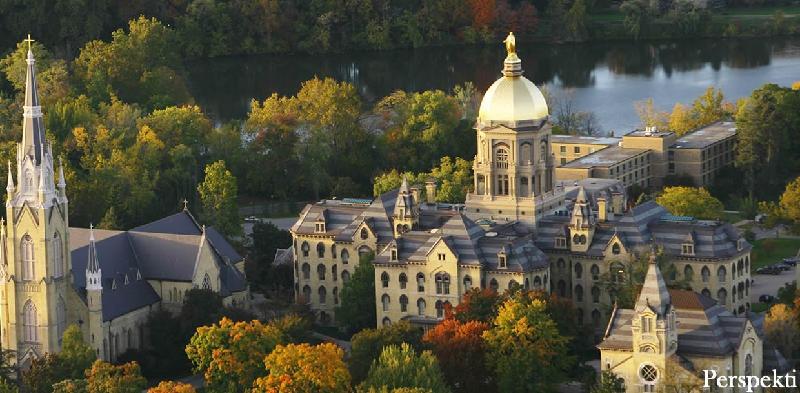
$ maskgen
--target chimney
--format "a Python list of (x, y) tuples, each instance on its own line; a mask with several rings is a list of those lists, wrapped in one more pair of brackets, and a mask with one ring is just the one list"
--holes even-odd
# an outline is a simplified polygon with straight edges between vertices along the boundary
[(598, 222), (603, 222), (607, 221), (607, 201), (605, 197), (600, 197), (597, 199), (598, 213)]
[(436, 189), (437, 187), (435, 178), (428, 178), (425, 183), (426, 189), (426, 202), (429, 204), (436, 204)]
[(613, 192), (612, 195), (612, 212), (615, 214), (623, 214), (623, 205), (624, 207), (623, 194), (620, 192)]

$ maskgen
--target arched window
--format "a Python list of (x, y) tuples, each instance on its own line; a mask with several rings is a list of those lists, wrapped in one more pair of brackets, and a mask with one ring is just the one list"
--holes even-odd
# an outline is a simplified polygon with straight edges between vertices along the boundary
[(745, 295), (748, 296), (749, 296), (750, 280), (747, 280), (745, 284)]
[(444, 314), (444, 305), (442, 301), (436, 301), (435, 305), (436, 313), (437, 318), (443, 318)]
[(703, 267), (701, 270), (701, 277), (703, 282), (708, 282), (710, 277), (710, 271), (708, 267), (707, 266), (703, 266)]
[(311, 301), (311, 290), (310, 286), (306, 285), (303, 288), (303, 301), (307, 303)]
[(390, 301), (390, 297), (388, 294), (384, 294), (381, 299), (382, 307), (382, 308), (384, 312), (388, 312), (389, 310)]
[(363, 241), (364, 240), (368, 239), (369, 235), (369, 233), (366, 227), (362, 227), (362, 228), (360, 231), (360, 237)]
[(490, 285), (489, 285), (492, 290), (497, 291), (498, 291), (499, 286), (497, 280), (493, 278), (490, 281)]
[(424, 299), (420, 298), (417, 302), (418, 314), (420, 316), (424, 316), (425, 314), (426, 303)]
[(684, 269), (684, 279), (688, 281), (692, 281), (693, 279), (693, 269), (691, 265), (686, 265)]
[(63, 276), (63, 244), (59, 233), (55, 231), (53, 239), (53, 260), (54, 266), (53, 275), (57, 278)]
[(718, 303), (724, 306), (727, 302), (727, 292), (725, 288), (720, 288), (717, 294), (718, 302)]
[(401, 295), (400, 298), (401, 312), (407, 312), (408, 303), (408, 299), (406, 295)]
[(575, 276), (577, 279), (581, 279), (582, 277), (582, 265), (579, 263), (575, 263), (574, 268)]
[(320, 286), (318, 290), (319, 302), (321, 304), (325, 304), (326, 302), (327, 292), (325, 287), (324, 286)]
[(575, 298), (577, 302), (582, 302), (583, 300), (583, 289), (581, 285), (576, 285), (575, 290)]
[(361, 257), (368, 254), (372, 252), (372, 249), (369, 247), (365, 245), (363, 245), (359, 247), (358, 251), (359, 257)]
[(321, 243), (318, 243), (316, 247), (317, 249), (318, 258), (324, 258), (325, 252), (325, 248), (324, 244), (320, 242)]
[(536, 290), (540, 290), (542, 285), (542, 281), (540, 277), (538, 276), (537, 275), (534, 279), (534, 289)]
[(390, 318), (386, 317), (384, 317), (382, 321), (382, 325), (385, 326), (389, 326), (391, 325), (391, 321)]
[(407, 280), (408, 282), (407, 276), (405, 273), (401, 273), (399, 276), (399, 284), (401, 289), (406, 289), (407, 285)]
[(643, 386), (643, 392), (656, 392), (656, 382), (658, 379), (658, 372), (656, 368), (651, 365), (647, 364), (642, 366), (639, 371), (639, 376)]
[(743, 299), (745, 292), (745, 286), (743, 282), (740, 282), (738, 285), (739, 298), (740, 300)]
[(209, 275), (206, 273), (203, 279), (202, 284), (202, 289), (207, 290), (211, 290), (211, 286), (210, 279)]
[(725, 266), (720, 266), (718, 269), (717, 276), (718, 274), (718, 281), (721, 282), (721, 283), (726, 281), (726, 278), (727, 274)]
[(446, 295), (450, 293), (449, 289), (450, 285), (450, 275), (446, 273), (438, 273), (435, 275), (436, 289), (436, 294), (442, 294)]
[(416, 277), (418, 289), (418, 292), (424, 292), (425, 290), (425, 278), (424, 274), (420, 272), (421, 273), (418, 273)]
[(23, 266), (23, 279), (28, 280), (33, 280), (35, 276), (34, 261), (34, 246), (32, 238), (27, 234), (22, 237), (21, 243), (21, 250)]
[(565, 268), (566, 264), (564, 260), (562, 259), (558, 259), (557, 264), (557, 265), (559, 272), (563, 272)]
[(498, 168), (508, 168), (508, 164), (509, 156), (508, 152), (509, 151), (504, 148), (498, 148), (496, 151), (495, 155), (496, 165)]
[(382, 286), (383, 288), (387, 288), (389, 285), (389, 279), (390, 281), (389, 274), (386, 272), (382, 272), (381, 277)]
[(62, 340), (64, 332), (66, 329), (66, 307), (63, 299), (60, 295), (57, 302), (56, 312), (57, 322), (57, 333), (60, 341)]
[(597, 328), (598, 327), (600, 326), (601, 320), (601, 315), (599, 311), (600, 310), (594, 309), (591, 314), (592, 322), (593, 326)]
[(337, 281), (338, 277), (338, 270), (337, 265), (333, 265), (331, 269), (332, 271), (332, 279), (333, 281)]
[(731, 295), (732, 293), (731, 299), (734, 303), (736, 301), (737, 297), (737, 287), (734, 285), (732, 288), (732, 290)]
[(302, 268), (303, 278), (307, 280), (310, 279), (310, 266), (308, 263), (304, 263), (302, 266)]
[(520, 146), (520, 156), (521, 154), (520, 160), (522, 165), (526, 165), (533, 161), (531, 153), (531, 143), (527, 142), (523, 142)]
[(600, 291), (599, 287), (595, 286), (592, 286), (591, 290), (592, 300), (595, 303), (599, 303), (600, 299)]
[(527, 276), (524, 280), (524, 289), (526, 290), (530, 290), (530, 282), (528, 277)]
[(752, 375), (752, 369), (753, 365), (752, 356), (751, 354), (747, 354), (745, 358), (745, 371), (744, 375)]
[(621, 250), (619, 243), (614, 243), (612, 246), (612, 254), (616, 255), (620, 254)]
[(748, 271), (749, 271), (750, 266), (749, 263), (749, 256), (745, 256), (745, 270)]
[(343, 270), (341, 274), (341, 276), (343, 284), (346, 284), (350, 279), (350, 275), (349, 271), (345, 270)]
[(338, 287), (334, 287), (332, 291), (333, 296), (334, 304), (339, 304)]
[(337, 257), (337, 253), (336, 246), (337, 245), (333, 244), (331, 246), (331, 257), (334, 259), (338, 258)]
[(302, 256), (304, 257), (308, 257), (309, 255), (309, 253), (310, 247), (308, 243), (304, 241), (301, 246)]
[(735, 280), (736, 278), (736, 264), (735, 262), (731, 264), (731, 275), (732, 280)]
[(600, 272), (599, 267), (595, 264), (593, 264), (590, 269), (590, 272), (592, 276), (592, 279), (596, 281), (597, 279), (598, 281), (599, 277)]
[(566, 282), (563, 280), (559, 280), (557, 284), (557, 288), (559, 297), (566, 297)]
[(38, 341), (37, 332), (37, 311), (36, 306), (29, 299), (24, 306), (23, 311), (23, 337), (26, 342), (34, 342)]
[(701, 294), (707, 297), (711, 298), (711, 292), (706, 288), (704, 288), (701, 292)]
[(326, 267), (322, 264), (318, 264), (317, 268), (318, 278), (320, 280), (325, 280), (326, 272)]
[(348, 264), (349, 262), (349, 253), (347, 249), (342, 249), (341, 254), (341, 258), (342, 264)]
[(618, 262), (612, 262), (609, 268), (610, 277), (612, 282), (620, 282), (620, 283), (625, 281), (625, 266)]

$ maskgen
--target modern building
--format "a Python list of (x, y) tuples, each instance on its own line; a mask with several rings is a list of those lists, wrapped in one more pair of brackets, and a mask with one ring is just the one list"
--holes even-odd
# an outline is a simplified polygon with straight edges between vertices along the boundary
[(584, 156), (606, 148), (612, 146), (618, 145), (621, 139), (613, 137), (582, 136), (572, 135), (552, 135), (551, 140), (552, 149), (556, 157), (556, 164), (560, 166)]
[(112, 361), (129, 349), (140, 349), (144, 342), (144, 325), (151, 312), (162, 307), (177, 309), (189, 288), (205, 288), (221, 293), (226, 304), (247, 305), (249, 297), (243, 270), (244, 260), (215, 229), (198, 224), (187, 210), (129, 231), (113, 231), (69, 227), (69, 204), (66, 194), (66, 183), (61, 166), (55, 171), (52, 147), (46, 140), (42, 111), (36, 89), (35, 61), (30, 49), (27, 54), (27, 70), (22, 142), (17, 145), (16, 172), (9, 163), (5, 220), (0, 220), (0, 339), (3, 348), (16, 351), (16, 363), (25, 369), (33, 359), (60, 351), (62, 335), (68, 324), (76, 324), (101, 359)]
[[(612, 372), (624, 379), (627, 393), (666, 391), (704, 391), (701, 370), (710, 370), (720, 377), (733, 376), (762, 376), (776, 370), (781, 374), (790, 368), (782, 355), (764, 339), (763, 315), (751, 314), (734, 315), (709, 297), (690, 291), (668, 289), (655, 258), (651, 258), (643, 287), (633, 309), (614, 308), (599, 347), (601, 354), (601, 368)], [(715, 387), (707, 391), (737, 392), (745, 389), (731, 387), (726, 382), (727, 389)]]
[[(679, 137), (672, 132), (659, 130), (649, 127), (644, 130), (635, 130), (620, 138), (575, 137), (560, 137), (559, 151), (575, 152), (573, 161), (565, 152), (561, 159), (561, 164), (556, 170), (556, 180), (561, 181), (583, 179), (591, 177), (617, 179), (621, 181), (628, 187), (635, 184), (646, 188), (663, 186), (666, 178), (671, 177), (690, 178), (694, 186), (707, 186), (711, 184), (717, 172), (723, 167), (732, 164), (735, 146), (736, 130), (733, 122), (721, 121), (705, 126)], [(581, 138), (588, 138), (596, 142), (594, 145), (583, 143)], [(605, 149), (603, 142), (617, 141), (615, 145), (607, 144)], [(593, 152), (586, 149), (592, 146), (599, 147)], [(577, 154), (588, 150), (588, 154)]]

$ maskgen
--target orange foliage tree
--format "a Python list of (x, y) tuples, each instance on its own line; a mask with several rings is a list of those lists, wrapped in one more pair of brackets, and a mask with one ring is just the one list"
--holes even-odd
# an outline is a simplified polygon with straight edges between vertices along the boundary
[(483, 290), (477, 287), (471, 289), (464, 294), (461, 302), (453, 310), (454, 318), (462, 322), (475, 321), (489, 322), (493, 320), (496, 314), (497, 308), (501, 300), (501, 296), (494, 290), (487, 288)]
[(470, 6), (472, 11), (473, 21), (473, 27), (478, 28), (488, 27), (495, 19), (496, 13), (496, 0), (470, 0)]
[(477, 321), (469, 321), (464, 323), (452, 318), (448, 318), (426, 333), (423, 338), (423, 342), (429, 346), (438, 359), (443, 373), (450, 386), (457, 392), (484, 392), (491, 391), (493, 387), (492, 381), (488, 378), (490, 374), (486, 368), (486, 361), (485, 357), (486, 347), (482, 334), (490, 328), (489, 323)]
[(98, 360), (93, 363), (91, 368), (86, 371), (88, 393), (139, 393), (146, 388), (146, 380), (141, 374), (139, 366), (136, 362), (131, 362), (120, 365), (113, 365), (109, 363)]
[(192, 385), (184, 383), (172, 381), (161, 381), (157, 386), (149, 389), (146, 393), (196, 393), (196, 391)]
[(299, 344), (279, 345), (264, 359), (264, 364), (269, 373), (266, 377), (257, 378), (253, 386), (252, 393), (346, 393), (350, 391), (350, 375), (343, 360), (343, 351), (335, 345), (330, 343), (325, 343), (314, 346), (307, 344)]

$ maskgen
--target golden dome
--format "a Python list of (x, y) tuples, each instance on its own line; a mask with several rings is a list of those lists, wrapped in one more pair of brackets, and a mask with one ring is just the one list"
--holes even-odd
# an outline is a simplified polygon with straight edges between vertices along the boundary
[(521, 61), (514, 51), (509, 49), (507, 57), (504, 62), (503, 76), (491, 85), (484, 96), (479, 110), (478, 123), (487, 126), (502, 124), (512, 127), (532, 126), (538, 126), (550, 115), (544, 96), (534, 83), (522, 76)]

